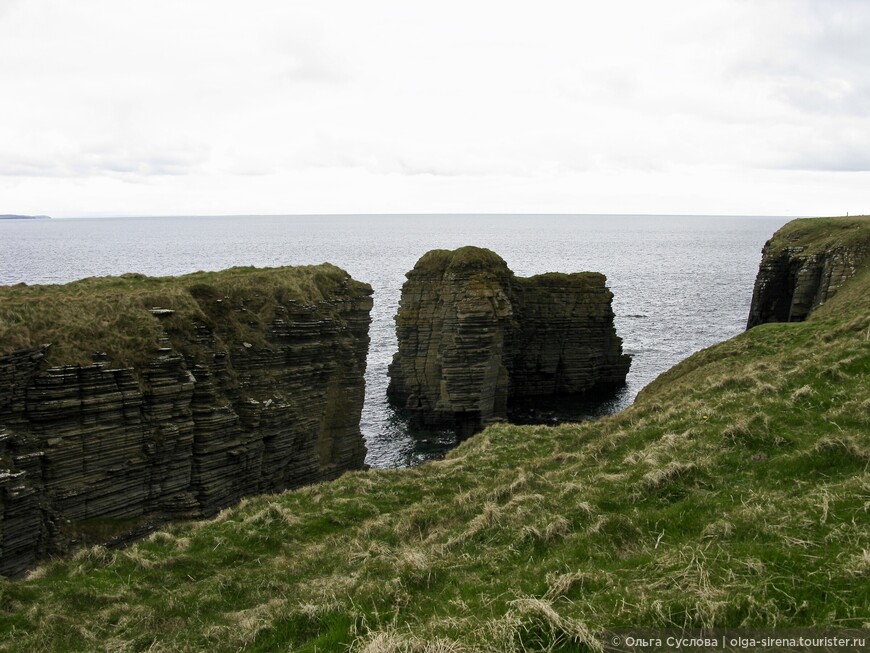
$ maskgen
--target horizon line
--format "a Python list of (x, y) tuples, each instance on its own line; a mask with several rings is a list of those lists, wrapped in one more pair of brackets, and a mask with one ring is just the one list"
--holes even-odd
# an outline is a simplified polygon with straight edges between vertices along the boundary
[[(785, 214), (715, 213), (626, 213), (622, 212), (612, 213), (534, 212), (380, 212), (350, 213), (334, 212), (324, 213), (313, 212), (309, 213), (251, 213), (209, 214), (205, 213), (183, 214), (109, 214), (88, 215), (48, 216), (52, 219), (58, 220), (75, 219), (119, 219), (142, 218), (221, 218), (302, 217), (396, 217), (400, 216), (417, 217), (467, 217), (471, 216), (486, 217), (512, 216), (549, 217), (700, 217), (790, 218), (792, 219), (818, 217), (846, 217), (851, 214), (826, 216)], [(863, 214), (859, 213), (850, 216), (857, 217)]]

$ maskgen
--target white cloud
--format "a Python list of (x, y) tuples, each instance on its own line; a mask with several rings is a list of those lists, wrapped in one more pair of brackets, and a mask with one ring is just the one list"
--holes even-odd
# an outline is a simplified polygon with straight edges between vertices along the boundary
[(870, 203), (867, 179), (870, 124), (870, 6), (856, 0), (593, 2), (543, 1), (406, 3), (397, 0), (297, 2), (257, 0), (244, 5), (226, 0), (174, 2), (0, 0), (0, 210), (59, 214), (438, 211), (715, 212), (837, 213), (831, 203), (847, 199), (853, 212)]

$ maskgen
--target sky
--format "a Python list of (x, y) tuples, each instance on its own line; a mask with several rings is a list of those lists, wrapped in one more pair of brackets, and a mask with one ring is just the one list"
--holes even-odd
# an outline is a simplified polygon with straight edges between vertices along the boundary
[(368, 213), (581, 213), (823, 215), (870, 213), (870, 2), (859, 0), (607, 0), (316, 1), (260, 0), (0, 0), (0, 213), (78, 216)]

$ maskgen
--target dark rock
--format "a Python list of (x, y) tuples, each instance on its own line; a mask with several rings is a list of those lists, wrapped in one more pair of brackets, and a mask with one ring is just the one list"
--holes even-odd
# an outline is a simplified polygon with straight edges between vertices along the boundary
[[(372, 301), (370, 286), (352, 281), (311, 304), (285, 298), (275, 309), (276, 319), (259, 327), (261, 339), (249, 347), (219, 325), (197, 324), (190, 332), (177, 331), (155, 343), (148, 363), (132, 367), (113, 367), (103, 354), (95, 365), (46, 365), (44, 348), (18, 350), (0, 357), (0, 575), (18, 576), (45, 556), (64, 553), (82, 543), (124, 541), (169, 519), (208, 516), (250, 494), (276, 491), (334, 478), (346, 470), (362, 468), (366, 449), (359, 428)], [(172, 315), (150, 311), (162, 326)]]
[(870, 255), (870, 222), (865, 218), (797, 219), (779, 231), (764, 246), (756, 280), (746, 329), (768, 322), (797, 322), (805, 320), (810, 313), (821, 306), (861, 269)]
[(396, 320), (399, 349), (390, 365), (388, 394), (392, 401), (409, 411), (416, 425), (426, 428), (454, 428), (462, 435), (470, 435), (492, 422), (506, 419), (512, 401), (558, 395), (580, 395), (603, 387), (624, 385), (630, 362), (613, 327), (612, 295), (605, 285), (606, 278), (599, 273), (545, 274), (526, 279), (515, 277), (501, 258), (489, 250), (467, 247), (453, 251), (437, 250), (425, 254), (407, 275)]

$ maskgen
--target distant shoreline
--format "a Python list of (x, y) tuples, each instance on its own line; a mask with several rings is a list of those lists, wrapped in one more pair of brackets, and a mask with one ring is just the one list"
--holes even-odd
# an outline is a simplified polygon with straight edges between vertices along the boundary
[(0, 215), (0, 220), (36, 220), (51, 219), (51, 217), (45, 215), (31, 216), (27, 215), (5, 214)]

